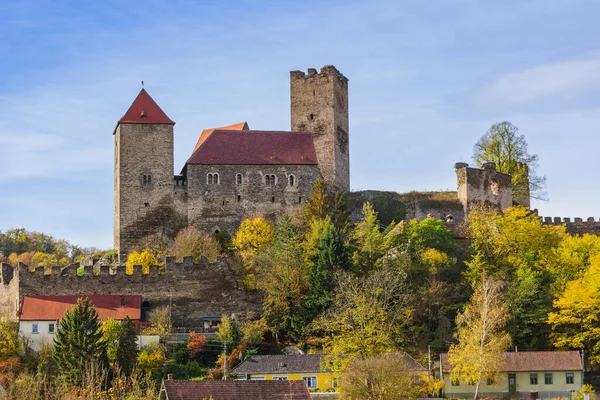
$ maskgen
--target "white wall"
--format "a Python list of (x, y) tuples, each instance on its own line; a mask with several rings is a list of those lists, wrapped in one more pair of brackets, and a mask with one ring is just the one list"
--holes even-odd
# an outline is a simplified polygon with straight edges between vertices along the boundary
[[(57, 321), (19, 321), (19, 331), (20, 335), (28, 340), (30, 345), (33, 350), (38, 350), (40, 346), (44, 343), (53, 345), (53, 340), (55, 336), (55, 333), (50, 333), (48, 332), (50, 323), (52, 323), (56, 326), (54, 332), (56, 332), (58, 326)], [(38, 323), (38, 333), (32, 333), (34, 323)]]

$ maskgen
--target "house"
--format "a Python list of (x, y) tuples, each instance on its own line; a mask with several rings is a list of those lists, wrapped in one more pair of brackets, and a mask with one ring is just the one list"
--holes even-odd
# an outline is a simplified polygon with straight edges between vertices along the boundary
[[(23, 296), (19, 317), (19, 332), (21, 336), (29, 339), (29, 345), (36, 351), (43, 343), (52, 344), (56, 332), (61, 319), (65, 313), (75, 307), (80, 296)], [(100, 320), (112, 319), (121, 320), (128, 316), (136, 326), (138, 333), (141, 327), (141, 295), (93, 295), (88, 297), (96, 309)]]
[[(482, 397), (500, 397), (507, 394), (523, 398), (539, 398), (568, 397), (571, 393), (581, 390), (583, 382), (583, 361), (579, 351), (543, 351), (541, 352), (510, 352), (504, 353), (504, 364), (496, 382), (483, 382), (480, 387), (480, 393)], [(445, 384), (444, 394), (449, 398), (462, 398), (473, 397), (475, 387), (464, 382), (452, 381), (450, 377), (452, 366), (448, 360), (448, 353), (441, 354), (440, 372)]]
[(323, 358), (323, 354), (307, 354), (305, 355), (261, 355), (251, 356), (231, 370), (230, 375), (234, 376), (241, 380), (281, 380), (286, 381), (303, 380), (310, 391), (332, 391), (336, 386), (331, 372), (326, 370), (322, 370)]
[(200, 400), (204, 399), (221, 400), (286, 400), (290, 399), (299, 400), (312, 400), (309, 392), (303, 382), (296, 381), (186, 381), (167, 380), (162, 382), (160, 397), (161, 400)]

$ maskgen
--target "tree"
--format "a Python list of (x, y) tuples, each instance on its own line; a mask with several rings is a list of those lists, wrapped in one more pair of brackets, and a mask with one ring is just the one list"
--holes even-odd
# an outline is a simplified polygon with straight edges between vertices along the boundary
[(107, 356), (111, 366), (115, 366), (117, 361), (117, 353), (119, 345), (119, 335), (121, 324), (119, 321), (112, 318), (110, 318), (102, 322), (102, 340), (106, 345), (106, 350)]
[(384, 251), (384, 237), (380, 229), (379, 223), (377, 219), (377, 214), (370, 203), (366, 202), (363, 206), (363, 218), (356, 225), (352, 234), (352, 238), (355, 244), (356, 248), (352, 256), (355, 272), (360, 274), (364, 274), (374, 269), (377, 262), (383, 255)]
[(227, 315), (223, 315), (220, 323), (218, 327), (216, 332), (216, 336), (223, 342), (231, 345), (235, 345), (239, 342), (241, 335), (241, 330), (239, 322), (236, 319), (228, 317)]
[(274, 232), (273, 225), (262, 217), (257, 217), (244, 220), (232, 238), (232, 247), (236, 250), (242, 261), (243, 269), (240, 283), (246, 290), (256, 290), (259, 271), (258, 263), (256, 258), (258, 253), (272, 240)]
[(327, 185), (321, 176), (314, 183), (309, 197), (304, 208), (304, 220), (307, 225), (311, 224), (313, 220), (322, 220), (328, 217), (336, 228), (344, 235), (347, 229), (349, 213), (344, 194), (339, 187)]
[(21, 345), (19, 338), (19, 323), (10, 319), (8, 315), (0, 316), (0, 361), (15, 357), (18, 355)]
[(193, 357), (199, 353), (203, 352), (207, 349), (208, 343), (207, 339), (205, 335), (197, 334), (193, 330), (188, 337), (188, 342), (186, 348), (190, 351), (190, 355)]
[(396, 350), (406, 341), (405, 329), (411, 322), (412, 311), (409, 307), (405, 280), (406, 276), (398, 266), (384, 265), (368, 276), (356, 277), (349, 273), (339, 273), (336, 280), (337, 287), (335, 300), (328, 312), (315, 322), (315, 328), (324, 332), (325, 363), (338, 378), (354, 358), (380, 354)]
[(161, 379), (162, 371), (165, 361), (165, 349), (159, 342), (151, 342), (150, 344), (143, 346), (137, 358), (138, 370), (143, 374), (147, 376), (151, 376), (154, 380)]
[(144, 251), (140, 253), (136, 251), (132, 251), (128, 256), (126, 263), (126, 273), (130, 275), (134, 273), (134, 265), (141, 265), (143, 273), (148, 274), (150, 266), (158, 265), (157, 259), (148, 251)]
[(553, 304), (556, 310), (548, 314), (548, 321), (552, 329), (551, 339), (554, 346), (558, 348), (566, 348), (585, 349), (588, 356), (588, 361), (593, 365), (600, 365), (600, 270), (600, 253), (592, 257), (590, 266), (581, 277), (568, 282), (564, 290), (557, 297)]
[(127, 315), (122, 321), (119, 328), (118, 337), (118, 346), (116, 354), (116, 359), (122, 373), (127, 376), (130, 376), (136, 364), (139, 352), (137, 342), (137, 336), (134, 324)]
[(395, 400), (414, 399), (418, 397), (420, 392), (406, 359), (408, 357), (402, 353), (394, 352), (380, 355), (376, 355), (354, 359), (343, 374), (340, 380), (340, 398), (344, 400)]
[(512, 176), (513, 197), (523, 197), (531, 195), (533, 198), (545, 200), (547, 196), (545, 191), (546, 183), (546, 178), (535, 173), (538, 163), (538, 155), (528, 153), (526, 141), (524, 135), (518, 135), (518, 128), (507, 121), (493, 124), (486, 134), (481, 137), (475, 145), (473, 159), (480, 168), (486, 162), (494, 162), (498, 171)]
[(87, 363), (94, 362), (104, 363), (106, 359), (106, 345), (102, 340), (101, 324), (96, 311), (89, 298), (80, 299), (71, 311), (66, 312), (59, 325), (54, 340), (54, 358), (61, 374), (65, 376), (69, 382), (76, 385), (80, 383), (82, 378), (82, 372)]
[(457, 329), (456, 336), (458, 343), (451, 346), (449, 350), (449, 361), (452, 366), (451, 379), (455, 381), (461, 381), (475, 386), (474, 400), (478, 398), (480, 384), (485, 380), (495, 380), (504, 360), (504, 353), (511, 344), (510, 336), (503, 330), (508, 319), (508, 307), (503, 303), (502, 282), (488, 278), (484, 275), (480, 282), (476, 284), (471, 301), (462, 313), (457, 316)]
[(199, 263), (202, 256), (206, 256), (209, 260), (214, 261), (221, 251), (221, 246), (214, 237), (201, 233), (197, 228), (190, 226), (180, 231), (177, 235), (174, 242), (173, 252), (179, 261), (185, 256), (192, 256), (195, 263)]
[(149, 313), (149, 321), (151, 322), (151, 326), (143, 330), (143, 335), (158, 335), (162, 337), (166, 336), (172, 333), (172, 325), (171, 314), (168, 306), (162, 306), (164, 307), (159, 307), (153, 310)]

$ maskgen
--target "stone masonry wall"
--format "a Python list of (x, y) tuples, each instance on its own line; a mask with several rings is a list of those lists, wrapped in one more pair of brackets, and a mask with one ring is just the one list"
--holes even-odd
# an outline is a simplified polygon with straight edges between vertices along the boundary
[[(187, 202), (189, 223), (205, 231), (212, 232), (225, 230), (232, 234), (243, 219), (261, 215), (271, 219), (283, 214), (292, 212), (299, 207), (303, 206), (311, 191), (313, 183), (320, 176), (319, 168), (315, 165), (187, 165), (188, 198)], [(207, 173), (219, 173), (219, 184), (207, 184)], [(272, 186), (265, 185), (265, 174), (272, 174), (276, 176), (276, 185)], [(236, 184), (236, 174), (242, 174), (242, 184)], [(289, 185), (289, 176), (294, 175), (294, 186)]]
[(308, 69), (308, 75), (301, 71), (291, 71), (290, 76), (291, 106), (291, 131), (311, 132), (313, 135), (316, 153), (322, 174), (326, 182), (338, 185), (344, 191), (350, 191), (349, 154), (348, 80), (334, 66), (324, 66), (318, 74), (315, 68)]
[[(143, 237), (160, 232), (168, 234), (172, 233), (174, 222), (174, 188), (173, 167), (174, 163), (173, 142), (173, 125), (151, 124), (120, 124), (115, 131), (115, 247), (118, 251), (121, 260), (125, 259), (130, 249), (134, 248)], [(144, 185), (142, 179), (143, 174), (151, 175), (151, 184)]]
[[(249, 293), (238, 290), (234, 274), (224, 258), (220, 258), (213, 264), (204, 259), (200, 264), (194, 264), (190, 257), (185, 257), (182, 263), (175, 263), (174, 257), (168, 257), (166, 261), (165, 274), (159, 274), (157, 266), (151, 267), (149, 274), (143, 274), (140, 266), (135, 266), (133, 275), (126, 275), (124, 266), (117, 267), (116, 273), (111, 275), (109, 266), (99, 266), (99, 275), (93, 275), (91, 267), (86, 267), (84, 276), (78, 276), (76, 272), (79, 265), (75, 264), (65, 268), (53, 267), (51, 273), (45, 274), (41, 267), (32, 272), (23, 263), (16, 269), (3, 263), (0, 290), (0, 313), (8, 312), (12, 315), (17, 315), (19, 303), (24, 295), (142, 295), (142, 302), (148, 302), (151, 307), (165, 306), (171, 304), (174, 325), (193, 328), (201, 326), (202, 316), (220, 316), (224, 314), (238, 314), (243, 316), (248, 312), (261, 312), (261, 293)], [(11, 272), (13, 276), (9, 279)]]
[(543, 224), (548, 225), (562, 225), (564, 224), (568, 233), (574, 235), (576, 234), (579, 235), (587, 234), (600, 235), (600, 219), (596, 221), (594, 217), (589, 217), (585, 220), (581, 218), (555, 217), (540, 217)]
[(489, 208), (496, 211), (501, 211), (513, 205), (512, 188), (511, 176), (497, 172), (494, 163), (487, 163), (481, 169), (477, 168), (469, 168), (467, 163), (457, 163), (455, 166), (457, 177), (457, 192), (458, 198), (463, 205), (466, 216), (470, 209), (482, 207)]

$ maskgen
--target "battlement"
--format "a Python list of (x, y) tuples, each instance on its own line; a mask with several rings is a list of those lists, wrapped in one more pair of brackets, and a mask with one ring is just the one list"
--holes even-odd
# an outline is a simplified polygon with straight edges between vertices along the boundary
[(573, 218), (567, 217), (539, 217), (541, 221), (544, 225), (565, 225), (567, 232), (571, 234), (591, 234), (600, 235), (600, 218), (596, 219), (593, 217), (589, 217), (585, 219), (578, 217)]
[(307, 79), (317, 77), (334, 76), (344, 83), (348, 83), (348, 78), (345, 77), (335, 66), (331, 65), (325, 65), (318, 73), (316, 68), (308, 68), (307, 73), (299, 70), (295, 70), (290, 72), (290, 77), (293, 79)]

